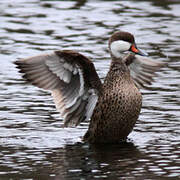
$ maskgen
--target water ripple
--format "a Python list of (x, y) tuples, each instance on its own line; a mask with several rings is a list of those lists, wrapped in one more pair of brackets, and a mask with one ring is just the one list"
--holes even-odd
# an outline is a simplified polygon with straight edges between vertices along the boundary
[[(154, 0), (148, 1), (94, 1), (90, 0), (68, 1), (61, 1), (20, 0), (16, 2), (9, 0), (1, 2), (1, 16), (0, 41), (1, 45), (0, 54), (1, 61), (0, 76), (0, 177), (7, 179), (75, 179), (144, 179), (177, 179), (180, 175), (179, 145), (180, 139), (180, 115), (179, 111), (180, 99), (180, 79), (179, 44), (180, 37), (179, 28), (179, 11), (180, 5), (179, 1), (171, 0), (158, 1)], [(168, 66), (156, 76), (156, 82), (147, 90), (142, 90), (143, 96), (143, 106), (140, 117), (127, 143), (112, 145), (95, 146), (82, 143), (81, 138), (87, 130), (88, 122), (84, 122), (77, 128), (61, 128), (63, 121), (57, 112), (49, 93), (29, 85), (25, 83), (13, 64), (16, 59), (30, 56), (59, 49), (71, 49), (79, 51), (92, 59), (101, 78), (103, 80), (109, 68), (110, 58), (107, 47), (107, 41), (112, 32), (120, 29), (130, 31), (135, 34), (137, 43), (141, 48), (146, 50), (153, 59), (168, 62)]]

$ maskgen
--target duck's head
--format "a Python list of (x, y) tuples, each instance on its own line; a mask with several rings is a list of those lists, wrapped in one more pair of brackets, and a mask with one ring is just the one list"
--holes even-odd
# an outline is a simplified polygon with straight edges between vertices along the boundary
[(147, 54), (145, 54), (137, 48), (134, 37), (131, 33), (122, 31), (117, 31), (119, 32), (116, 32), (110, 37), (109, 42), (109, 48), (111, 52), (112, 55), (117, 58), (121, 57), (122, 53), (129, 51), (134, 53), (137, 54), (144, 56)]

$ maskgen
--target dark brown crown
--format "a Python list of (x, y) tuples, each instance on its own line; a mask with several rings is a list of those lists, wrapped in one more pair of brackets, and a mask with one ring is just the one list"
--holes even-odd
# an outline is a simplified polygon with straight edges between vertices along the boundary
[(128, 42), (132, 44), (136, 42), (135, 41), (134, 37), (131, 33), (122, 31), (120, 31), (113, 33), (114, 34), (110, 37), (109, 41), (109, 45), (113, 42), (119, 40), (127, 41)]

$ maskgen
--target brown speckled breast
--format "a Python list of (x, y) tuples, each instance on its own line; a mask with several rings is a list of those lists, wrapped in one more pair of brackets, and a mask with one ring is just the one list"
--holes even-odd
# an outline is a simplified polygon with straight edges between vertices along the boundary
[(132, 130), (138, 118), (141, 109), (142, 101), (142, 97), (140, 92), (134, 83), (130, 76), (129, 71), (125, 64), (112, 62), (110, 69), (103, 85), (103, 92), (98, 101), (91, 119), (88, 131), (84, 137), (84, 139), (92, 143), (115, 143), (125, 139)]

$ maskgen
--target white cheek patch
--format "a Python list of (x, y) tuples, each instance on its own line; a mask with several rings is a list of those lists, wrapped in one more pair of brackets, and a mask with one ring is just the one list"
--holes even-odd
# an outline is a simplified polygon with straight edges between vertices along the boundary
[(116, 41), (112, 42), (110, 47), (111, 49), (112, 54), (116, 57), (118, 58), (121, 57), (121, 53), (129, 50), (131, 46), (132, 45), (128, 42), (121, 40)]

